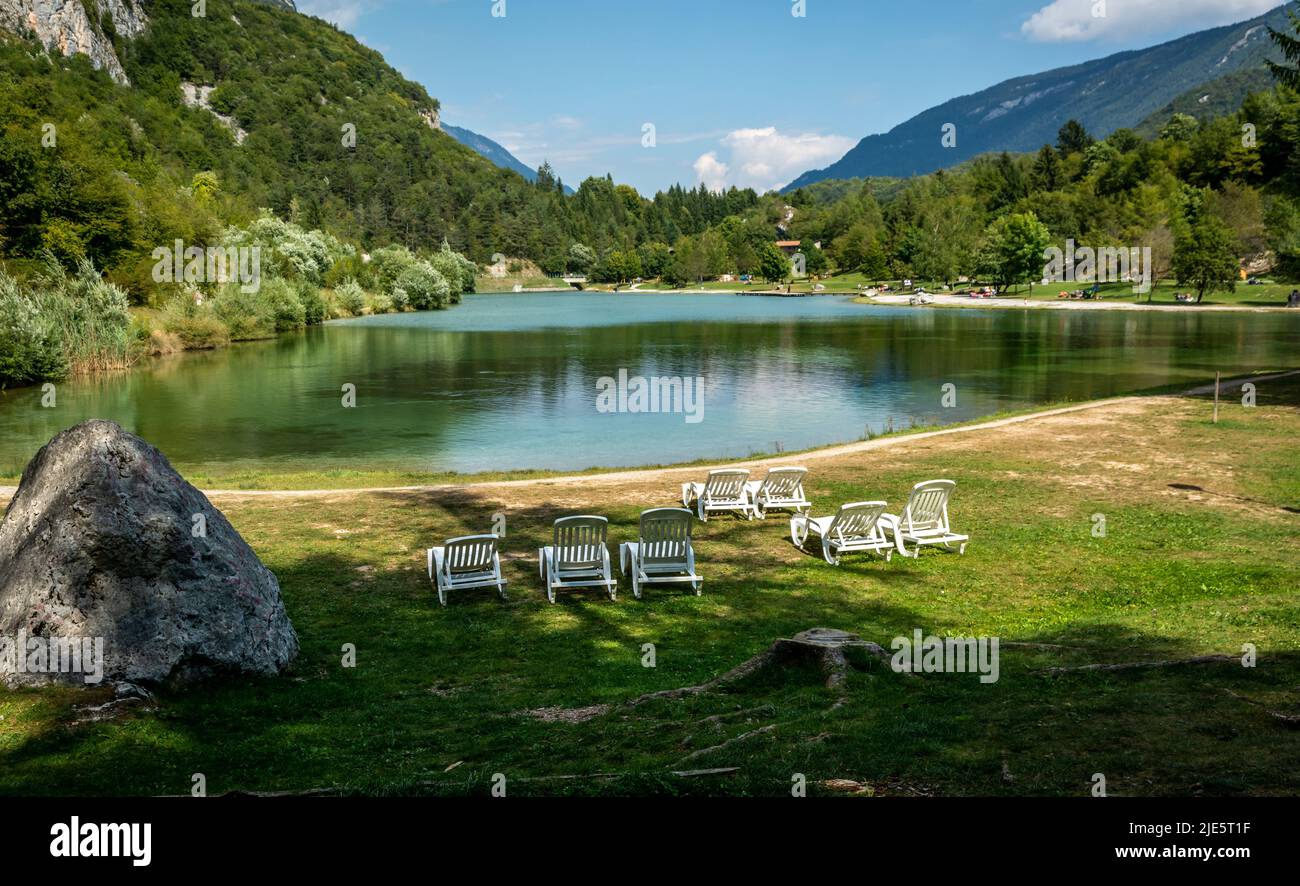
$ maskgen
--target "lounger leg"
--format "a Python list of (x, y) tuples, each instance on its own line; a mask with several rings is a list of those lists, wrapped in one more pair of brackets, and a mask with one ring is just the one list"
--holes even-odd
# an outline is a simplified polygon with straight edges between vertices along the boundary
[(835, 566), (839, 566), (839, 558), (835, 556), (829, 539), (824, 538), (822, 544), (824, 557), (829, 564)]
[(967, 543), (962, 543), (959, 548), (959, 555), (964, 556), (965, 551), (967, 547)]
[(632, 586), (634, 597), (639, 600), (642, 597), (640, 583), (638, 579), (639, 567), (637, 564), (633, 564), (632, 575)]
[(703, 522), (707, 522), (708, 518), (704, 498), (701, 496), (697, 501), (697, 510), (699, 519)]
[(794, 541), (794, 546), (802, 550), (803, 544), (809, 537), (809, 527), (806, 520), (796, 514), (796, 516), (790, 518), (790, 540)]
[(612, 565), (607, 548), (603, 553), (604, 579), (606, 583), (606, 587), (611, 601), (616, 601), (617, 597), (617, 589), (616, 582), (612, 574)]

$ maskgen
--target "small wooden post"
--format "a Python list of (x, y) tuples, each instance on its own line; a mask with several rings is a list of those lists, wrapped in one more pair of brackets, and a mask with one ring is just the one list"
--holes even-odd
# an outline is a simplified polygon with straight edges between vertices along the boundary
[(1217, 424), (1218, 420), (1220, 395), (1221, 376), (1221, 372), (1216, 372), (1214, 411), (1213, 423)]

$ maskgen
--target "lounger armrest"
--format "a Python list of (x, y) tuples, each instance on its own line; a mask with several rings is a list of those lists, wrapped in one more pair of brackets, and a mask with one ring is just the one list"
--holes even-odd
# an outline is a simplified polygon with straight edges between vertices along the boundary
[(903, 557), (910, 557), (904, 543), (900, 517), (883, 512), (878, 518), (877, 525), (883, 528), (888, 536), (892, 536), (895, 547)]

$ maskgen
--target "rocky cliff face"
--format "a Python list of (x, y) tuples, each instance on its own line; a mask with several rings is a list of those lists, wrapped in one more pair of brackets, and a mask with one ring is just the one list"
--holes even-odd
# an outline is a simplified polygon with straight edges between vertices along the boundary
[(0, 28), (22, 35), (31, 34), (49, 51), (57, 51), (65, 56), (80, 54), (87, 55), (96, 68), (106, 70), (113, 79), (120, 83), (127, 83), (127, 78), (108, 35), (113, 33), (122, 38), (134, 38), (143, 32), (147, 24), (147, 18), (139, 0), (32, 0), (0, 0)]

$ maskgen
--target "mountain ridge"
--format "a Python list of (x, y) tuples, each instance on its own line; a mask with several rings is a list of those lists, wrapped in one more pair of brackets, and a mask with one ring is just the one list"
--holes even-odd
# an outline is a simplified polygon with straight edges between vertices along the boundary
[[(491, 138), (465, 128), (445, 123), (440, 126), (442, 130), (463, 145), (470, 148), (499, 167), (516, 172), (530, 182), (537, 182), (537, 171), (521, 161), (506, 148)], [(564, 189), (567, 194), (575, 193), (572, 188), (565, 184)]]
[[(868, 135), (832, 166), (803, 173), (783, 189), (785, 193), (824, 179), (918, 175), (949, 167), (982, 153), (999, 151), (1028, 152), (1055, 141), (1057, 130), (1068, 119), (1077, 119), (1098, 137), (1120, 128), (1136, 127), (1184, 94), (1238, 72), (1264, 66), (1265, 59), (1275, 57), (1267, 27), (1284, 29), (1288, 22), (1285, 5), (1245, 22), (1200, 31), (1144, 49), (1129, 50), (1078, 64), (1009, 79), (977, 92), (954, 98), (919, 113), (885, 133)], [(956, 126), (956, 147), (945, 147), (941, 141), (946, 123)]]

